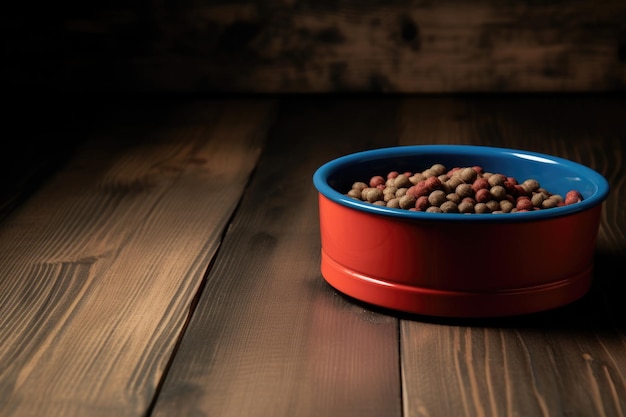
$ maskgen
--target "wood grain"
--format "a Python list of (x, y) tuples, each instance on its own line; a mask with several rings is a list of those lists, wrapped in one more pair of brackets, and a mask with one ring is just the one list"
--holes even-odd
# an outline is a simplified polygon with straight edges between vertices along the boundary
[(262, 101), (250, 103), (192, 103), (174, 112), (150, 102), (133, 103), (119, 112), (134, 117), (103, 126), (63, 171), (49, 180), (41, 190), (0, 225), (0, 341), (0, 414), (4, 416), (140, 416), (146, 412), (182, 329), (208, 264), (218, 249), (223, 232), (261, 152), (272, 109), (271, 102)]
[(1, 73), (12, 91), (103, 92), (107, 91), (245, 93), (397, 92), (402, 93), (623, 91), (626, 84), (626, 4), (622, 1), (531, 1), (505, 2), (493, 0), (418, 2), (406, 0), (358, 3), (342, 0), (311, 4), (305, 1), (205, 2), (185, 0), (174, 3), (155, 1), (113, 4), (96, 2), (74, 7), (40, 5), (33, 11), (30, 5), (17, 3), (6, 10), (0, 24), (7, 54)]
[[(620, 417), (626, 415), (626, 284), (622, 277), (626, 252), (626, 214), (622, 202), (626, 195), (626, 101), (615, 95), (417, 95), (359, 97), (306, 95), (250, 98), (150, 97), (140, 100), (125, 98), (108, 107), (86, 136), (66, 147), (47, 147), (68, 160), (53, 171), (29, 167), (12, 171), (13, 177), (36, 178), (27, 195), (0, 216), (0, 413), (1, 417), (52, 416), (332, 416), (475, 416)], [(505, 319), (473, 320), (438, 319), (383, 310), (343, 296), (326, 284), (321, 275), (317, 194), (311, 179), (320, 164), (348, 153), (385, 146), (434, 143), (503, 146), (553, 154), (583, 163), (604, 175), (612, 188), (603, 208), (598, 237), (592, 289), (582, 300), (552, 311)], [(0, 153), (0, 162), (24, 156)]]
[(624, 212), (620, 203), (626, 191), (624, 162), (626, 129), (623, 123), (626, 108), (621, 100), (600, 100), (592, 107), (584, 97), (534, 98), (513, 97), (508, 100), (481, 97), (473, 100), (438, 99), (434, 100), (406, 99), (400, 114), (402, 126), (401, 144), (434, 143), (478, 144), (509, 147), (547, 153), (577, 161), (602, 173), (611, 183), (612, 191), (604, 206), (599, 233), (593, 289), (582, 300), (558, 310), (507, 320), (477, 321), (433, 320), (416, 317), (401, 321), (401, 350), (403, 373), (404, 412), (406, 416), (464, 415), (469, 416), (533, 415), (552, 416), (623, 416), (626, 412), (626, 344), (622, 295), (625, 287), (621, 278), (626, 240), (624, 229)]
[(377, 101), (338, 103), (312, 99), (285, 103), (269, 144), (230, 228), (167, 378), (154, 410), (153, 416), (187, 415), (254, 416), (401, 416), (397, 322), (394, 316), (379, 314), (346, 300), (327, 285), (319, 273), (320, 253), (317, 195), (312, 185), (313, 171), (323, 163), (342, 154), (366, 148), (387, 145), (394, 141), (395, 109), (393, 102)]

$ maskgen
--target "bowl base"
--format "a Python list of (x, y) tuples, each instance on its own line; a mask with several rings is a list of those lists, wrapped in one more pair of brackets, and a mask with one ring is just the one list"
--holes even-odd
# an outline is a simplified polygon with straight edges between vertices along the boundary
[(593, 265), (590, 265), (574, 275), (546, 284), (528, 287), (487, 292), (454, 291), (412, 286), (383, 280), (365, 275), (345, 267), (335, 261), (322, 249), (321, 260), (321, 273), (327, 283), (340, 292), (361, 301), (381, 307), (414, 314), (444, 317), (469, 318), (480, 318), (522, 315), (553, 309), (572, 303), (585, 295), (591, 287)]

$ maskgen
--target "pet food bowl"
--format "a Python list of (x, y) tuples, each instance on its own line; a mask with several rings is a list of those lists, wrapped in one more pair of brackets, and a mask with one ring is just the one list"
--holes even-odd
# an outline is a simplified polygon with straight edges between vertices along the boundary
[[(321, 273), (325, 280), (338, 291), (360, 301), (381, 307), (415, 314), (445, 317), (494, 317), (520, 315), (552, 309), (574, 302), (589, 291), (593, 275), (593, 262), (602, 205), (609, 192), (609, 185), (604, 177), (586, 166), (554, 156), (520, 150), (482, 146), (448, 145), (420, 145), (375, 149), (343, 156), (323, 164), (313, 175), (313, 183), (318, 192), (321, 247)], [(570, 190), (577, 190), (583, 197), (582, 201), (570, 205), (525, 212), (490, 214), (433, 213), (380, 206), (348, 197), (346, 193), (356, 181), (368, 182), (375, 175), (385, 176), (390, 171), (423, 171), (435, 164), (443, 164), (447, 168), (480, 166), (487, 172), (500, 173), (518, 180), (536, 179), (545, 190), (564, 196)]]

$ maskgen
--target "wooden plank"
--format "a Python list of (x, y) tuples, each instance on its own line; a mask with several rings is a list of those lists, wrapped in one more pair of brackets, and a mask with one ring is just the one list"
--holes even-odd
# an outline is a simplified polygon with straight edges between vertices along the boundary
[(3, 75), (14, 91), (37, 88), (62, 92), (122, 91), (275, 93), (324, 92), (390, 92), (415, 93), (466, 92), (512, 92), (623, 91), (626, 84), (626, 34), (624, 27), (626, 4), (622, 1), (520, 1), (513, 3), (494, 0), (418, 2), (407, 0), (355, 3), (345, 0), (311, 4), (305, 1), (273, 1), (201, 2), (185, 0), (172, 4), (160, 1), (112, 4), (104, 3), (68, 9), (39, 5), (40, 19), (24, 5), (14, 5), (5, 13), (4, 34), (7, 54)]
[(301, 100), (287, 100), (256, 172), (229, 230), (157, 401), (152, 415), (281, 416), (401, 416), (401, 407), (397, 329), (398, 321), (394, 316), (381, 314), (338, 295), (323, 279), (319, 271), (320, 251), (317, 194), (311, 181), (315, 169), (328, 160), (354, 151), (393, 144), (397, 135), (395, 128), (396, 108), (392, 100), (346, 100), (305, 98)]
[(623, 118), (626, 108), (622, 100), (575, 97), (547, 98), (480, 98), (470, 99), (407, 100), (401, 111), (403, 128), (400, 144), (433, 143), (461, 143), (511, 147), (548, 153), (574, 160), (596, 169), (608, 179), (612, 188), (603, 210), (599, 234), (593, 287), (589, 294), (579, 301), (563, 308), (527, 316), (497, 320), (445, 320), (421, 317), (408, 317), (401, 322), (401, 340), (404, 410), (406, 416), (462, 415), (469, 416), (535, 415), (552, 416), (623, 416), (626, 412), (626, 341), (623, 295), (626, 285), (618, 272), (626, 255), (626, 232), (621, 202), (626, 192), (623, 138), (626, 134)]
[(4, 416), (143, 416), (148, 408), (177, 341), (206, 270), (220, 244), (222, 235), (260, 154), (273, 111), (272, 101), (196, 102), (180, 108), (149, 100), (130, 103), (119, 109), (121, 117), (111, 119), (78, 152), (65, 169), (52, 178), (28, 201), (0, 224), (0, 364), (0, 414)]

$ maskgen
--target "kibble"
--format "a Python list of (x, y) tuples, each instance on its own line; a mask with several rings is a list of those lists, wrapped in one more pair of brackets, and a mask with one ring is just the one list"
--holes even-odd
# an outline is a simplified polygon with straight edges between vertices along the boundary
[(477, 214), (486, 213), (513, 213), (547, 209), (574, 204), (583, 200), (582, 194), (576, 190), (570, 190), (564, 196), (553, 194), (541, 187), (538, 181), (532, 178), (520, 182), (515, 178), (502, 173), (486, 172), (479, 166), (446, 168), (443, 164), (433, 164), (430, 168), (416, 171), (391, 171), (383, 175), (374, 175), (367, 181), (355, 181), (345, 195), (351, 198), (390, 208), (422, 212)]

